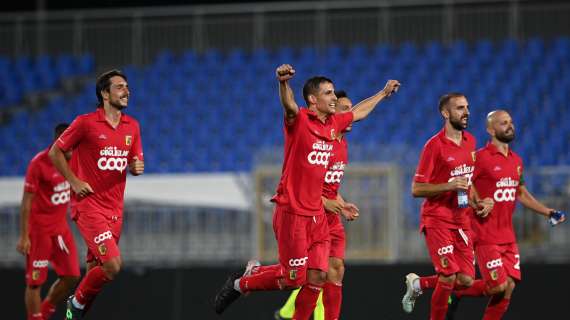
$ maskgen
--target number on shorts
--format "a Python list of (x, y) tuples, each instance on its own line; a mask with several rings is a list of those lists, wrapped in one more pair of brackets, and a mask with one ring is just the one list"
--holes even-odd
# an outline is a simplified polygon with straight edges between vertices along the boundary
[(515, 257), (517, 260), (517, 261), (514, 266), (514, 267), (516, 270), (520, 270), (520, 255), (518, 254), (516, 254)]

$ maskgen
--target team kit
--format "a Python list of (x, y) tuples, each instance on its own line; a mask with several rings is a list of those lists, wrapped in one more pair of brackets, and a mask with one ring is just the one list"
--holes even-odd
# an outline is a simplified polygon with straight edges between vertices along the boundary
[[(52, 319), (58, 305), (66, 306), (65, 320), (83, 319), (107, 283), (113, 281), (123, 266), (119, 244), (122, 228), (125, 184), (128, 172), (135, 177), (144, 173), (144, 158), (139, 122), (125, 113), (130, 94), (126, 75), (118, 70), (110, 70), (97, 77), (95, 88), (98, 104), (92, 112), (77, 116), (71, 124), (62, 123), (55, 127), (53, 142), (31, 160), (27, 168), (21, 207), (20, 237), (16, 249), (26, 257), (25, 298), (27, 319), (42, 320)], [(424, 240), (435, 271), (432, 275), (403, 274), (405, 292), (401, 300), (403, 313), (412, 313), (416, 302), (428, 288), (432, 290), (429, 317), (433, 320), (461, 318), (456, 307), (464, 297), (486, 297), (487, 303), (482, 319), (501, 319), (507, 311), (514, 288), (521, 279), (521, 259), (512, 220), (517, 201), (543, 217), (553, 226), (565, 221), (567, 215), (538, 201), (525, 186), (523, 160), (508, 146), (515, 138), (515, 125), (509, 113), (501, 109), (491, 110), (486, 116), (486, 130), (490, 138), (484, 147), (476, 150), (477, 142), (467, 130), (470, 115), (468, 99), (463, 93), (446, 93), (441, 96), (437, 107), (442, 119), (442, 129), (427, 141), (422, 151), (411, 186), (412, 196), (424, 199), (421, 209), (419, 234)], [(288, 81), (296, 75), (293, 66), (286, 64), (277, 67), (276, 74), (283, 115), (284, 157), (280, 181), (271, 200), (274, 204), (273, 225), (278, 253), (277, 264), (263, 265), (257, 260), (247, 261), (244, 270), (230, 274), (212, 300), (213, 313), (221, 314), (241, 297), (257, 291), (290, 290), (292, 294), (273, 315), (274, 319), (319, 320), (341, 319), (342, 292), (345, 269), (346, 234), (342, 220), (355, 221), (361, 216), (358, 206), (342, 196), (340, 188), (350, 155), (346, 135), (351, 133), (353, 122), (363, 121), (379, 105), (389, 104), (389, 98), (397, 95), (401, 85), (397, 80), (388, 80), (385, 86), (375, 94), (353, 105), (346, 92), (335, 89), (333, 81), (323, 76), (309, 77), (302, 89), (305, 108), (298, 105)], [(68, 210), (86, 246), (86, 271), (81, 279), (78, 250), (66, 218)], [(49, 265), (57, 275), (46, 296), (41, 298), (41, 288), (46, 281)], [(476, 265), (482, 278), (474, 277)]]

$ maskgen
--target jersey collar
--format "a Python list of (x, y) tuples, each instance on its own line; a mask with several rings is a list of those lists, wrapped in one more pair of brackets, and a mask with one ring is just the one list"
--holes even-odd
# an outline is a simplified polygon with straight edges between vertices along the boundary
[[(107, 122), (107, 121), (105, 117), (105, 112), (103, 107), (98, 107), (96, 111), (97, 119), (98, 122)], [(127, 114), (121, 113), (120, 123), (129, 123), (130, 121), (126, 115)]]

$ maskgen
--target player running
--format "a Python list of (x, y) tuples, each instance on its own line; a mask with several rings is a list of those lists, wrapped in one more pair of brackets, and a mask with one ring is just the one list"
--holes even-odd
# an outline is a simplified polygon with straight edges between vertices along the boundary
[[(58, 304), (62, 302), (76, 284), (80, 276), (80, 271), (76, 247), (72, 232), (66, 220), (66, 215), (70, 198), (70, 186), (63, 176), (55, 169), (48, 156), (49, 147), (36, 155), (31, 161), (27, 170), (21, 207), (20, 237), (17, 246), (17, 250), (26, 256), (26, 278), (25, 301), (28, 320), (45, 320), (50, 319)], [(42, 303), (41, 296), (41, 288), (47, 279), (48, 269), (48, 263), (51, 263), (58, 277), (49, 290), (47, 295)], [(68, 128), (68, 124), (60, 124), (55, 127), (54, 141)]]
[[(328, 222), (330, 238), (329, 269), (327, 273), (327, 280), (319, 297), (313, 316), (313, 320), (334, 319), (339, 319), (342, 300), (342, 282), (344, 275), (344, 260), (346, 244), (346, 237), (344, 227), (340, 219), (340, 213), (349, 221), (357, 219), (359, 215), (358, 210), (354, 204), (344, 202), (339, 190), (345, 168), (348, 164), (348, 143), (344, 135), (351, 130), (353, 126), (349, 126), (345, 131), (340, 133), (337, 139), (332, 141), (335, 152), (331, 156), (324, 181), (322, 198)], [(300, 289), (296, 289), (291, 294), (284, 306), (275, 312), (275, 319), (292, 319), (295, 309), (295, 301)], [(337, 100), (336, 107), (336, 113), (350, 112), (353, 104), (344, 91), (336, 91)]]
[[(82, 319), (87, 306), (93, 301), (107, 282), (112, 281), (119, 272), (122, 264), (118, 242), (120, 237), (123, 218), (124, 193), (127, 168), (134, 176), (144, 173), (144, 165), (139, 124), (134, 118), (121, 112), (127, 107), (130, 94), (126, 76), (118, 70), (112, 70), (99, 75), (96, 85), (96, 93), (99, 105), (96, 111), (78, 116), (51, 148), (49, 155), (56, 168), (69, 182), (73, 191), (72, 200), (72, 216), (88, 248), (87, 263), (92, 266), (78, 286), (74, 294), (68, 298), (66, 319)], [(68, 151), (74, 152), (69, 166), (63, 154)]]
[(273, 219), (274, 230), (278, 246), (279, 264), (267, 266), (257, 266), (252, 274), (254, 263), (249, 263), (244, 274), (232, 274), (216, 296), (214, 302), (215, 312), (221, 313), (244, 292), (291, 289), (302, 287), (296, 299), (294, 319), (308, 319), (314, 310), (317, 299), (327, 279), (329, 248), (329, 231), (322, 200), (323, 183), (331, 155), (336, 151), (332, 143), (351, 123), (365, 118), (381, 100), (389, 96), (399, 88), (399, 81), (389, 80), (384, 89), (362, 102), (351, 112), (335, 114), (335, 107), (337, 102), (332, 81), (324, 77), (315, 77), (308, 79), (303, 88), (303, 96), (308, 106), (307, 108), (299, 108), (293, 97), (293, 93), (288, 82), (294, 75), (295, 71), (290, 65), (282, 65), (275, 70), (279, 81), (280, 98), (284, 109), (285, 154), (281, 178), (276, 194), (272, 200), (276, 204)]
[[(515, 152), (510, 149), (509, 144), (515, 137), (515, 127), (509, 113), (503, 110), (496, 110), (487, 115), (487, 131), (491, 138), (490, 142), (476, 152), (476, 163), (473, 179), (474, 191), (481, 197), (490, 197), (495, 201), (491, 212), (474, 213), (471, 217), (473, 231), (475, 235), (475, 253), (482, 280), (476, 280), (470, 289), (455, 292), (454, 300), (466, 296), (490, 296), (483, 318), (487, 320), (501, 319), (508, 308), (515, 284), (521, 280), (520, 257), (512, 222), (517, 200), (526, 207), (541, 215), (546, 217), (552, 226), (565, 221), (566, 217), (565, 213), (547, 207), (533, 197), (525, 186), (523, 161)], [(453, 318), (453, 314), (449, 312), (448, 319)], [(454, 310), (458, 304), (453, 303)]]
[(417, 296), (421, 293), (421, 289), (428, 286), (435, 287), (431, 301), (430, 320), (440, 320), (445, 318), (448, 305), (448, 299), (454, 287), (469, 287), (473, 284), (474, 271), (473, 241), (470, 234), (468, 212), (468, 194), (474, 169), (476, 141), (474, 137), (465, 130), (468, 124), (469, 110), (467, 98), (462, 93), (448, 93), (439, 99), (439, 110), (445, 122), (444, 127), (440, 132), (428, 140), (423, 149), (412, 185), (412, 193), (414, 197), (425, 197), (422, 207), (420, 230), (425, 237), (426, 244), (437, 275), (421, 278), (414, 274), (407, 275), (406, 280), (408, 289), (402, 301), (404, 311), (411, 312)]

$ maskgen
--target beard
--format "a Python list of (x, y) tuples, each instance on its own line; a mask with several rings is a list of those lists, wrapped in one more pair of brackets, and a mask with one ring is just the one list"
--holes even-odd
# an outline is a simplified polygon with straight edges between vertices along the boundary
[(511, 134), (507, 134), (506, 132), (503, 132), (499, 134), (496, 134), (496, 139), (503, 143), (509, 143), (514, 140), (515, 136), (515, 134), (514, 129)]
[(110, 105), (118, 110), (122, 110), (126, 108), (128, 106), (123, 106), (120, 102), (119, 100), (115, 101), (110, 100), (109, 103)]
[[(450, 118), (450, 123), (455, 130), (461, 131), (467, 128), (467, 121), (464, 125), (462, 122), (462, 118)], [(467, 120), (468, 122), (468, 117)]]

